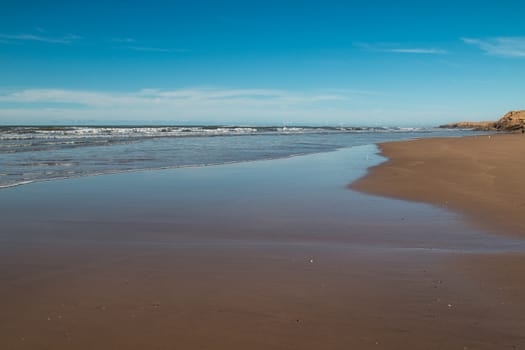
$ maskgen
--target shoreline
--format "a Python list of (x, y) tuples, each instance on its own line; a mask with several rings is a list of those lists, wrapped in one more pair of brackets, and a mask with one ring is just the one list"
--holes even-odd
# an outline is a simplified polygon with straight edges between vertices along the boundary
[[(288, 139), (289, 134), (251, 135), (250, 139), (234, 135), (212, 136), (199, 138), (199, 147), (197, 152), (192, 151), (196, 138), (182, 137), (147, 138), (133, 142), (120, 142), (116, 135), (106, 136), (95, 143), (88, 142), (76, 145), (74, 141), (62, 138), (54, 139), (46, 138), (38, 139), (36, 144), (30, 147), (17, 149), (19, 143), (7, 141), (9, 152), (0, 151), (0, 163), (7, 165), (0, 175), (0, 190), (27, 184), (31, 182), (52, 181), (103, 174), (123, 173), (134, 171), (153, 171), (178, 168), (220, 165), (241, 162), (278, 159), (332, 151), (344, 148), (386, 141), (417, 137), (464, 134), (466, 131), (449, 131), (435, 130), (430, 132), (416, 131), (361, 133), (314, 133), (292, 134), (292, 139)], [(100, 159), (95, 155), (101, 152), (109, 152), (111, 156)], [(43, 162), (32, 162), (29, 158), (50, 160)], [(178, 149), (177, 156), (168, 150)], [(42, 149), (42, 142), (50, 144)], [(53, 152), (61, 152), (60, 159)], [(267, 148), (267, 142), (271, 143), (273, 147)], [(139, 146), (129, 146), (135, 143)], [(221, 149), (227, 150), (225, 154)]]
[(468, 136), (457, 138), (430, 138), (382, 143), (378, 145), (382, 155), (388, 160), (370, 168), (365, 176), (347, 185), (350, 189), (369, 194), (398, 199), (430, 204), (463, 214), (470, 224), (499, 233), (509, 234), (520, 237), (525, 237), (525, 221), (522, 214), (525, 209), (525, 182), (522, 177), (525, 168), (525, 141), (525, 137), (520, 134), (503, 134), (497, 135)]
[(0, 185), (0, 191), (38, 183), (52, 182), (59, 181), (80, 179), (90, 177), (95, 177), (109, 175), (115, 175), (133, 173), (182, 169), (193, 168), (203, 168), (213, 166), (224, 166), (254, 162), (274, 161), (275, 160), (286, 159), (303, 156), (311, 154), (316, 154), (328, 152), (337, 151), (337, 150), (322, 151), (313, 153), (298, 153), (280, 157), (266, 158), (247, 160), (230, 161), (226, 162), (218, 163), (183, 165), (168, 166), (155, 168), (142, 168), (122, 170), (115, 170), (99, 173), (80, 174), (75, 176), (50, 178), (39, 179), (35, 179), (4, 185)]
[[(472, 227), (481, 229), (497, 236), (510, 236), (522, 240), (525, 236), (523, 214), (525, 207), (525, 182), (521, 176), (525, 171), (525, 137), (521, 134), (494, 134), (490, 135), (465, 136), (458, 138), (431, 138), (382, 143), (377, 145), (381, 153), (387, 160), (368, 169), (367, 174), (347, 186), (353, 190), (380, 197), (427, 204), (457, 213)], [(461, 306), (484, 305), (476, 308), (476, 313), (492, 316), (471, 320), (473, 327), (480, 327), (481, 332), (499, 328), (498, 321), (492, 318), (508, 306), (518, 315), (514, 322), (510, 313), (500, 319), (508, 324), (502, 330), (517, 321), (523, 325), (525, 282), (522, 277), (525, 272), (525, 252), (512, 252), (490, 253), (486, 252), (481, 254), (462, 254), (448, 257), (446, 265), (449, 286), (464, 285), (464, 294), (452, 294)], [(521, 348), (525, 343), (522, 337), (511, 346), (495, 341), (488, 348)], [(485, 344), (479, 343), (474, 348), (483, 348)], [(455, 303), (448, 303), (448, 307), (455, 308)]]

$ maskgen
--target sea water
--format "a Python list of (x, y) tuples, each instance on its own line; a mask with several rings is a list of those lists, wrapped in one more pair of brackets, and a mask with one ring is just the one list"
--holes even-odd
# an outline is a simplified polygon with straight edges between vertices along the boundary
[(34, 182), (102, 174), (155, 169), (213, 165), (279, 158), (330, 151), (343, 148), (388, 141), (437, 136), (460, 136), (473, 133), (472, 131), (417, 128), (366, 128), (332, 127), (253, 127), (231, 126), (88, 126), (0, 126), (0, 189)]

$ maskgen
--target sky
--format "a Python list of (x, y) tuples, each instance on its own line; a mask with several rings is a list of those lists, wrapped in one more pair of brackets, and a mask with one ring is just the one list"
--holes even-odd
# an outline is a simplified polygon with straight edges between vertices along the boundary
[(522, 18), (525, 11), (524, 1), (378, 1), (272, 1), (154, 1), (20, 1), (0, 2), (0, 125), (25, 124), (190, 124), (404, 126), (429, 126), (463, 120), (495, 120), (510, 110), (525, 109), (525, 29)]

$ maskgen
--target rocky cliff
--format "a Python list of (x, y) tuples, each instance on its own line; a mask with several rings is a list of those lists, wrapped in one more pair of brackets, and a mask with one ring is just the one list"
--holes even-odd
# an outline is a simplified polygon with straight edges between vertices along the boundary
[(516, 130), (523, 130), (525, 127), (525, 110), (518, 111), (513, 111), (509, 112), (502, 117), (496, 124), (496, 129), (499, 130), (513, 131)]
[(525, 110), (520, 110), (518, 111), (512, 111), (507, 113), (501, 118), (497, 121), (473, 122), (461, 122), (448, 124), (440, 126), (442, 128), (465, 128), (477, 130), (484, 130), (491, 131), (489, 130), (500, 131), (512, 131), (525, 130)]

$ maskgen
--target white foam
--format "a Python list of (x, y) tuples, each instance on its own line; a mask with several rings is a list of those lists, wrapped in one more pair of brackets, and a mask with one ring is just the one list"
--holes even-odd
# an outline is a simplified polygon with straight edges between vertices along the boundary
[(32, 183), (36, 181), (32, 180), (27, 180), (25, 181), (21, 181), (13, 183), (4, 184), (0, 184), (0, 188), (7, 188), (19, 186)]

